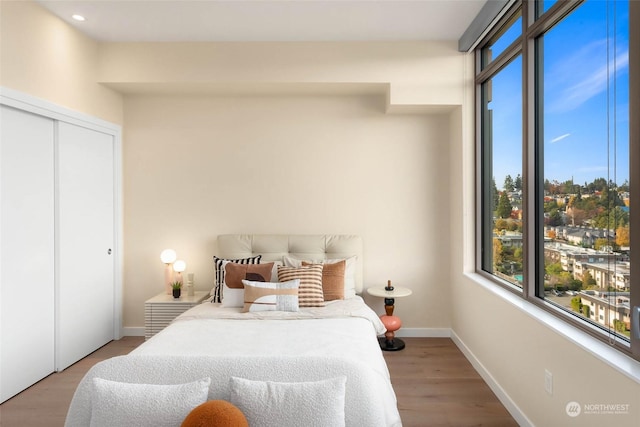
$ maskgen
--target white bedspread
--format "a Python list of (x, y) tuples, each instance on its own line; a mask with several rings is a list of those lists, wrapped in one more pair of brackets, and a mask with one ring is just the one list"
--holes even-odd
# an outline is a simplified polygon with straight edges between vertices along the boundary
[(89, 372), (77, 390), (68, 415), (66, 426), (82, 425), (90, 412), (90, 398), (82, 396), (81, 389), (88, 393), (88, 379), (97, 376), (108, 379), (161, 384), (185, 382), (205, 376), (213, 378), (209, 399), (229, 399), (229, 377), (238, 376), (249, 379), (291, 382), (323, 380), (341, 375), (347, 375), (345, 416), (347, 426), (401, 426), (394, 390), (391, 385), (388, 370), (375, 336), (385, 330), (378, 317), (366, 305), (359, 296), (348, 300), (332, 302), (322, 309), (303, 309), (297, 312), (240, 313), (240, 309), (222, 308), (216, 304), (204, 303), (191, 309), (173, 321), (171, 325), (137, 348), (129, 355), (103, 362)]

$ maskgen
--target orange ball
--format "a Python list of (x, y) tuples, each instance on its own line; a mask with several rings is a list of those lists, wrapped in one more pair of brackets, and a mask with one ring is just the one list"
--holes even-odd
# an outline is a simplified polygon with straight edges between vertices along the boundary
[(229, 402), (222, 400), (211, 400), (197, 406), (190, 412), (182, 423), (180, 427), (250, 427), (243, 413), (234, 405)]
[(399, 317), (395, 316), (390, 316), (384, 315), (379, 317), (387, 330), (388, 331), (395, 331), (401, 328), (402, 324), (401, 320)]

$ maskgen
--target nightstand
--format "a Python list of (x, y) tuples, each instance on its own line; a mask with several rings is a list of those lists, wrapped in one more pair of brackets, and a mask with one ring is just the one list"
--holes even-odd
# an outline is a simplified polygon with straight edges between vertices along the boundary
[(189, 309), (201, 303), (211, 295), (208, 291), (195, 291), (193, 297), (183, 294), (180, 298), (176, 299), (171, 295), (164, 293), (158, 294), (145, 302), (145, 341), (163, 329), (175, 318)]

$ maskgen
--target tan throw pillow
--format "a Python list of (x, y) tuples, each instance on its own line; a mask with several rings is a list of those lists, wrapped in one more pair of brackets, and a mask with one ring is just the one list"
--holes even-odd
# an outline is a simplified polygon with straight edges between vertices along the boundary
[(290, 267), (278, 266), (278, 282), (284, 282), (296, 279), (300, 279), (299, 291), (298, 292), (299, 307), (324, 307), (324, 299), (322, 287), (322, 275), (323, 265), (315, 264), (303, 267)]
[(242, 289), (243, 287), (242, 280), (247, 280), (259, 282), (267, 282), (271, 281), (271, 275), (274, 263), (256, 264), (239, 264), (231, 262), (225, 264), (225, 275), (224, 279), (227, 287), (231, 288)]
[[(346, 259), (332, 264), (323, 264), (322, 279), (322, 286), (324, 298), (325, 301), (340, 300), (344, 299), (345, 269), (346, 271)], [(306, 261), (302, 261), (302, 266), (314, 265)]]

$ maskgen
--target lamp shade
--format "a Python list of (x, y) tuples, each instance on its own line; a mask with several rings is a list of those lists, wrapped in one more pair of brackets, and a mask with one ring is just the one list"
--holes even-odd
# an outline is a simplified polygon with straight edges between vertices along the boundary
[(162, 262), (166, 264), (170, 264), (174, 262), (176, 260), (177, 256), (176, 252), (174, 250), (170, 249), (166, 249), (161, 252), (161, 253), (160, 257)]
[(182, 260), (178, 260), (174, 262), (173, 267), (174, 271), (181, 273), (185, 271), (186, 269), (186, 262)]

